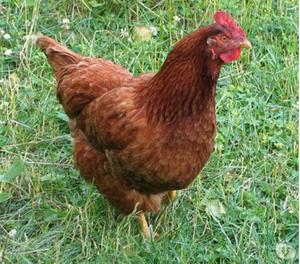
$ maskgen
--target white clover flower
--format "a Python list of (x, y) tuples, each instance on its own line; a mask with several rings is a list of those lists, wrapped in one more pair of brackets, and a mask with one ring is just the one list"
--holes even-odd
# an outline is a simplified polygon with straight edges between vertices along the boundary
[(4, 79), (0, 79), (0, 85), (4, 84)]
[(181, 18), (180, 17), (176, 15), (177, 16), (173, 16), (173, 20), (174, 24), (178, 24), (176, 23), (180, 22)]
[(31, 25), (31, 21), (30, 20), (26, 20), (25, 22), (25, 26), (28, 27), (32, 26)]
[(3, 35), (5, 34), (5, 32), (1, 27), (0, 29), (0, 34)]
[(4, 39), (9, 40), (11, 38), (10, 34), (6, 33), (3, 35), (3, 37)]
[(277, 255), (280, 259), (291, 260), (295, 258), (296, 256), (296, 252), (295, 248), (288, 244), (280, 242), (280, 243), (277, 244), (275, 250)]
[(24, 41), (29, 41), (35, 43), (37, 39), (37, 35), (33, 34), (28, 34), (30, 35), (25, 35), (23, 38)]
[(63, 24), (69, 24), (70, 22), (71, 21), (67, 18), (64, 18), (62, 21)]
[(6, 49), (4, 53), (5, 56), (9, 56), (12, 55), (12, 50), (10, 49)]
[(156, 36), (158, 32), (156, 28), (154, 26), (150, 26), (152, 27), (149, 27), (149, 29), (154, 37), (155, 36)]
[(11, 229), (13, 230), (9, 231), (8, 235), (10, 238), (14, 238), (17, 232), (16, 229)]
[(69, 23), (70, 25), (70, 20), (67, 18), (63, 18), (62, 21), (62, 26), (61, 27), (65, 30), (69, 30), (70, 28)]
[(129, 33), (127, 29), (126, 28), (122, 28), (121, 31), (120, 35), (121, 35), (122, 38), (128, 38), (129, 37)]

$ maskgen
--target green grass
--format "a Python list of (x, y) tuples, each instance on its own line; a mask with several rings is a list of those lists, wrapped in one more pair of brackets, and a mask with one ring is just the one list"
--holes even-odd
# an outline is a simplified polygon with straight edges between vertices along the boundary
[[(0, 38), (0, 161), (0, 262), (9, 263), (271, 263), (295, 263), (298, 259), (297, 253), (293, 259), (289, 254), (282, 256), (276, 246), (282, 242), (289, 250), (298, 252), (298, 143), (297, 139), (298, 111), (297, 61), (298, 40), (297, 1), (227, 1), (154, 1), (88, 1), (61, 1), (1, 0), (0, 28), (11, 35), (11, 39)], [(253, 46), (249, 56), (244, 52), (240, 60), (224, 67), (218, 85), (217, 93), (218, 131), (215, 152), (201, 175), (187, 190), (181, 191), (173, 204), (165, 207), (157, 214), (147, 215), (152, 229), (160, 235), (155, 241), (145, 240), (140, 235), (134, 215), (122, 219), (94, 188), (83, 181), (73, 165), (69, 132), (63, 111), (55, 97), (55, 81), (43, 54), (39, 52), (30, 40), (25, 41), (23, 36), (41, 32), (63, 42), (76, 51), (85, 55), (102, 56), (123, 65), (135, 74), (158, 70), (172, 45), (186, 33), (211, 22), (213, 13), (220, 8), (231, 12), (247, 32)], [(149, 41), (141, 43), (131, 37), (134, 25), (155, 26), (159, 33)], [(62, 28), (62, 18), (70, 19), (69, 30)], [(121, 37), (121, 29), (127, 29), (132, 40)], [(214, 212), (223, 214), (213, 216), (208, 207), (216, 204)], [(173, 19), (176, 14), (182, 20), (175, 25)], [(3, 55), (7, 49), (12, 49), (12, 54), (8, 56)], [(225, 212), (219, 212), (223, 205)]]

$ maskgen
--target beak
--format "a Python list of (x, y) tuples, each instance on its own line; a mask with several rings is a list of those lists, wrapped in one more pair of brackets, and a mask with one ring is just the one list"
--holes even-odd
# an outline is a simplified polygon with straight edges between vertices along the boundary
[(249, 40), (247, 39), (244, 40), (244, 41), (240, 43), (240, 48), (243, 48), (250, 49), (252, 46)]

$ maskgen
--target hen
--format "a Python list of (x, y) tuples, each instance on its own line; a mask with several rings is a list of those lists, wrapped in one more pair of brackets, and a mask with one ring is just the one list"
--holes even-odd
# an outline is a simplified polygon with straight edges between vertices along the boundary
[(104, 59), (83, 57), (72, 52), (48, 37), (43, 36), (38, 39), (37, 44), (46, 55), (54, 71), (57, 82), (57, 96), (70, 120), (70, 128), (74, 141), (74, 158), (81, 175), (88, 181), (94, 183), (107, 200), (124, 214), (129, 214), (135, 209), (139, 212), (138, 218), (142, 231), (146, 236), (150, 235), (144, 212), (158, 212), (165, 195), (175, 198), (175, 190), (186, 188), (199, 173), (213, 152), (216, 129), (215, 102), (215, 90), (221, 66), (239, 58), (242, 48), (250, 48), (251, 45), (243, 31), (228, 13), (217, 11), (214, 16), (215, 23), (198, 29), (188, 35), (178, 42), (168, 56), (158, 73), (154, 74), (143, 74), (136, 77), (122, 67)]

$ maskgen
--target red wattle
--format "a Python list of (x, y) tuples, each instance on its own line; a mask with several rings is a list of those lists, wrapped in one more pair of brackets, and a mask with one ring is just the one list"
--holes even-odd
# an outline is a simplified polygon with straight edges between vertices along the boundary
[(237, 48), (239, 49), (232, 50), (228, 52), (222, 53), (218, 56), (222, 59), (222, 60), (224, 63), (228, 63), (235, 60), (239, 58), (241, 54), (241, 48)]

